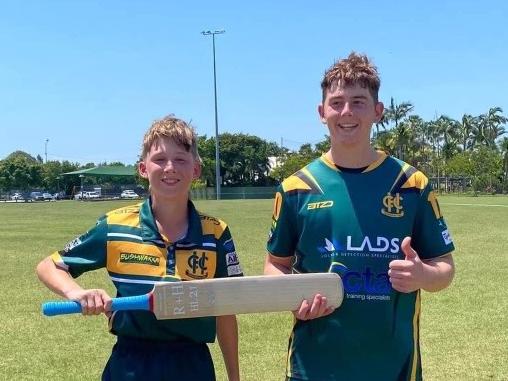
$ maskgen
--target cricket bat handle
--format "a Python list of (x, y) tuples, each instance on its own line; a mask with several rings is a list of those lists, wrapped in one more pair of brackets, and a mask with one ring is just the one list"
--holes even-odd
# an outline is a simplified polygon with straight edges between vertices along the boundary
[[(151, 294), (146, 294), (144, 295), (125, 297), (113, 298), (112, 301), (111, 311), (128, 310), (146, 310), (150, 311)], [(52, 302), (47, 302), (42, 305), (42, 311), (45, 316), (52, 316), (70, 314), (82, 312), (82, 308), (80, 303), (76, 301), (50, 301)]]

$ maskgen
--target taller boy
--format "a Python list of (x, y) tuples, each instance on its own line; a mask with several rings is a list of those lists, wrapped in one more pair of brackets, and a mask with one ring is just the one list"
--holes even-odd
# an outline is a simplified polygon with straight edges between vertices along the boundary
[(287, 371), (287, 380), (365, 380), (398, 381), (421, 380), (421, 367), (419, 343), (420, 290), (437, 291), (447, 287), (453, 278), (454, 267), (451, 253), (454, 247), (434, 193), (426, 177), (410, 165), (376, 150), (371, 146), (370, 135), (373, 123), (378, 122), (383, 115), (383, 104), (377, 100), (380, 82), (377, 70), (365, 56), (351, 53), (348, 58), (337, 62), (326, 72), (322, 84), (322, 103), (318, 108), (320, 119), (330, 130), (331, 150), (285, 180), (277, 193), (265, 267), (265, 274), (320, 272), (335, 271), (342, 276), (346, 296), (341, 307), (334, 311), (327, 307), (325, 298), (317, 294), (311, 303), (303, 302), (299, 310), (294, 312), (296, 320), (290, 340)]

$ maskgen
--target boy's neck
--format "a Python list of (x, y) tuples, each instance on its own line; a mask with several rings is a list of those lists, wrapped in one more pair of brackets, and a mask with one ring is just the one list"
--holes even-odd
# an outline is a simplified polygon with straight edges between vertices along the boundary
[(371, 146), (370, 145), (361, 148), (357, 147), (339, 146), (332, 146), (326, 154), (327, 159), (334, 163), (335, 165), (346, 168), (361, 168), (369, 166), (379, 158), (379, 153)]
[(188, 210), (188, 199), (184, 200), (159, 200), (152, 196), (152, 210), (157, 227), (160, 233), (170, 242), (175, 242), (185, 236), (187, 232), (189, 223)]

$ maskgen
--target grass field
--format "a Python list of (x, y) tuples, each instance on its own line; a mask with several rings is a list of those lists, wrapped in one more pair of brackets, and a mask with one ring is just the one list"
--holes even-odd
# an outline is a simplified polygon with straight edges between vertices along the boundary
[[(38, 261), (93, 225), (97, 217), (104, 212), (129, 203), (120, 201), (90, 203), (70, 201), (52, 203), (0, 204), (0, 237), (1, 249), (0, 286), (2, 293), (0, 300), (0, 380), (98, 380), (115, 338), (107, 333), (106, 318), (76, 316), (45, 318), (40, 313), (40, 302), (56, 298), (38, 282), (34, 270)], [(474, 380), (508, 380), (508, 251), (508, 197), (463, 197), (447, 196), (439, 199), (457, 248), (455, 255), (457, 271), (453, 285), (445, 291), (435, 294), (424, 293), (423, 300), (421, 340), (425, 379), (454, 381)], [(291, 326), (290, 313), (240, 315), (240, 355), (242, 380), (283, 380), (287, 342)], [(245, 273), (249, 275), (261, 274), (265, 252), (265, 243), (270, 222), (271, 200), (197, 202), (198, 209), (222, 218), (229, 223)], [(79, 280), (84, 287), (101, 287), (113, 292), (104, 270), (83, 275)], [(219, 381), (226, 379), (217, 344), (212, 346)]]

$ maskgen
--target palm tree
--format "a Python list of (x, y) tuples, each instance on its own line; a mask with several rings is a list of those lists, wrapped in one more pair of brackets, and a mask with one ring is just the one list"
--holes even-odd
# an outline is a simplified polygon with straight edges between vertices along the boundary
[(404, 119), (415, 107), (409, 102), (403, 102), (397, 105), (391, 96), (390, 105), (385, 111), (384, 116), (385, 120), (386, 119), (385, 123), (392, 121), (395, 123), (395, 128), (399, 127), (398, 126), (400, 121)]
[(375, 136), (373, 144), (375, 148), (384, 151), (389, 154), (393, 154), (395, 150), (395, 146), (396, 144), (393, 132), (391, 130), (389, 131), (382, 131), (377, 134)]
[(502, 141), (499, 144), (500, 149), (503, 157), (503, 176), (505, 180), (505, 182), (508, 178), (508, 138), (504, 137)]
[(477, 127), (474, 132), (474, 137), (475, 145), (485, 145), (492, 148), (496, 148), (496, 139), (505, 133), (503, 125), (508, 122), (508, 118), (502, 115), (503, 111), (501, 107), (494, 107), (489, 109), (487, 113), (479, 115), (479, 122)]
[(445, 162), (457, 153), (458, 148), (457, 144), (459, 139), (460, 128), (461, 124), (457, 121), (445, 115), (443, 115), (438, 118), (436, 122), (436, 126), (440, 133), (443, 139), (443, 145), (441, 148)]
[(462, 146), (462, 149), (464, 152), (469, 149), (472, 149), (473, 145), (473, 131), (477, 128), (478, 122), (478, 117), (475, 117), (469, 114), (464, 114), (461, 121), (460, 128), (460, 138)]
[(415, 154), (420, 148), (423, 142), (420, 138), (423, 136), (423, 126), (424, 122), (423, 119), (416, 115), (411, 115), (400, 123), (396, 127), (391, 130), (397, 149), (397, 155), (400, 159), (405, 160), (414, 165)]
[[(379, 121), (375, 123), (376, 129), (376, 136), (379, 135), (379, 131), (380, 127), (384, 130), (386, 130), (386, 124), (389, 122), (386, 117), (386, 110), (385, 110), (380, 120), (381, 121)], [(375, 136), (374, 137), (375, 139)]]

